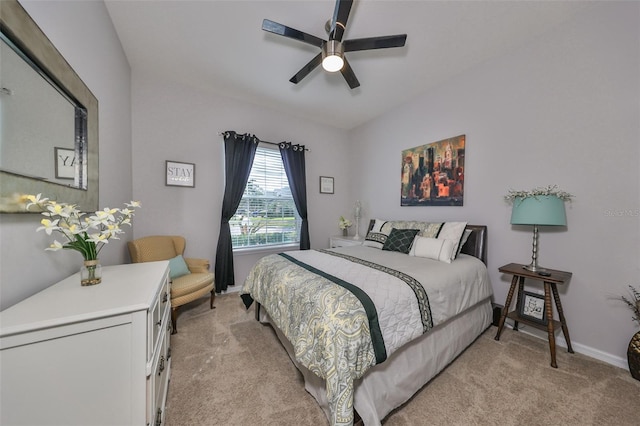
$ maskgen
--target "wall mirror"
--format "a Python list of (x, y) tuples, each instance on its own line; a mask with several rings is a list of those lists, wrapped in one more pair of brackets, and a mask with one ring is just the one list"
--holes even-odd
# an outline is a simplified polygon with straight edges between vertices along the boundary
[(98, 101), (17, 0), (1, 0), (0, 6), (0, 212), (25, 212), (19, 201), (19, 195), (42, 193), (45, 197), (59, 201), (76, 204), (84, 211), (95, 211), (98, 207)]

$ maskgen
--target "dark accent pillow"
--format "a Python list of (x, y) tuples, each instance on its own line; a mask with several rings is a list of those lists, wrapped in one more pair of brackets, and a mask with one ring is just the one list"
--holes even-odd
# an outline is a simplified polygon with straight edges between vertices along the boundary
[(382, 250), (391, 251), (395, 251), (403, 253), (408, 254), (415, 237), (420, 231), (417, 229), (401, 229), (393, 228), (391, 231), (382, 248)]

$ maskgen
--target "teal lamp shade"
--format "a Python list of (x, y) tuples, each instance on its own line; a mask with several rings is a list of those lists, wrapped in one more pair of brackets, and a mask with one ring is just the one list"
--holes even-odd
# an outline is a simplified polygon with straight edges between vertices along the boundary
[(538, 256), (538, 226), (566, 226), (566, 214), (563, 200), (555, 196), (537, 196), (524, 198), (518, 197), (514, 199), (513, 204), (511, 220), (512, 225), (533, 225), (533, 239), (532, 260), (531, 264), (524, 266), (525, 269), (542, 275), (547, 274), (546, 270), (538, 266), (537, 258)]
[(537, 197), (516, 198), (513, 203), (512, 214), (510, 223), (516, 225), (538, 225), (561, 226), (566, 226), (566, 216), (564, 200), (554, 196), (535, 196)]

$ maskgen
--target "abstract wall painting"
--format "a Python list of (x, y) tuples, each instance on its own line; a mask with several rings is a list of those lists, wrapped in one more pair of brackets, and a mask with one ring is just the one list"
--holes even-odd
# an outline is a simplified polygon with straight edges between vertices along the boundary
[(465, 146), (465, 134), (454, 137), (408, 149), (402, 151), (401, 179), (401, 206), (463, 206), (464, 196)]

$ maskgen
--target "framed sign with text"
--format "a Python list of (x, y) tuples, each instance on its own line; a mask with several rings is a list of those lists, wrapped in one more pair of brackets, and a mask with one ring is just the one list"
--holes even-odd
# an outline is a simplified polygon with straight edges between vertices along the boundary
[(320, 193), (327, 194), (334, 194), (334, 177), (320, 176)]
[(166, 160), (166, 186), (195, 187), (195, 164), (191, 163), (186, 163)]
[(75, 164), (76, 160), (75, 155), (75, 150), (66, 148), (54, 147), (55, 167), (55, 179), (75, 179)]
[(547, 325), (546, 306), (544, 296), (533, 293), (531, 292), (525, 291), (521, 294), (521, 298), (518, 309), (518, 315), (525, 319), (539, 323), (543, 325)]

